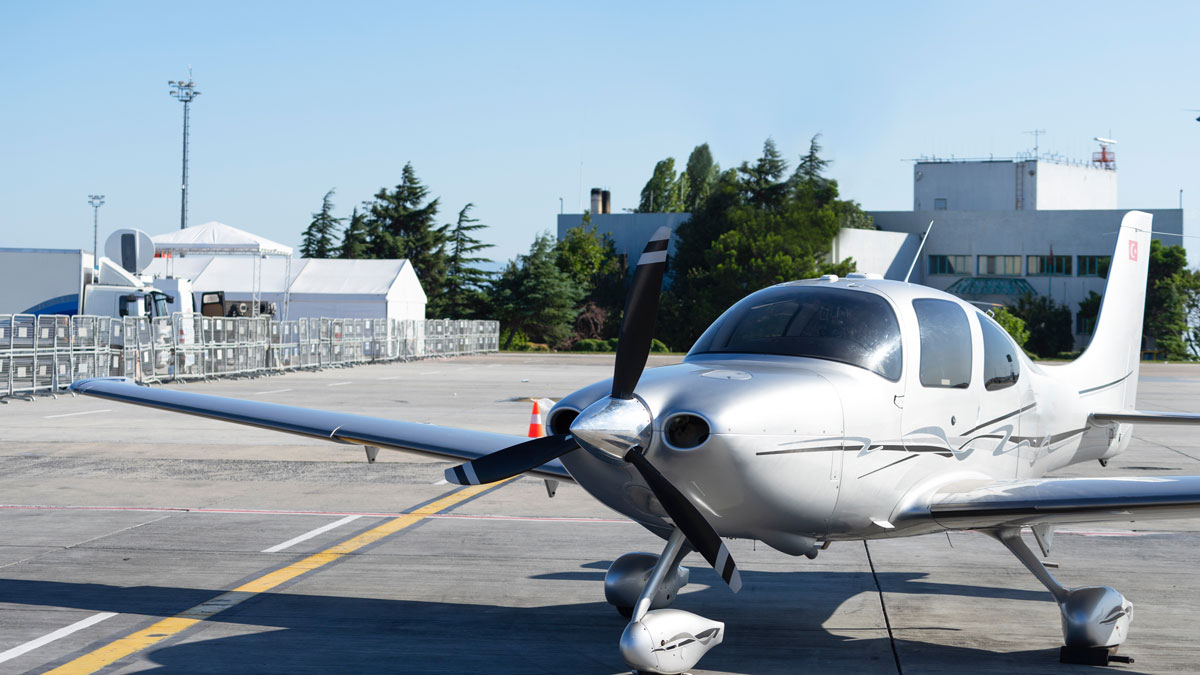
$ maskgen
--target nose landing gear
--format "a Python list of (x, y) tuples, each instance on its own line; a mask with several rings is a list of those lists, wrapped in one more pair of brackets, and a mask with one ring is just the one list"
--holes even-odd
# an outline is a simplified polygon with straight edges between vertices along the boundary
[[(672, 532), (662, 553), (656, 560), (632, 607), (631, 620), (622, 634), (619, 646), (623, 658), (637, 673), (678, 674), (689, 670), (713, 647), (721, 643), (724, 635), (724, 624), (681, 610), (651, 608), (660, 602), (669, 604), (681, 586), (687, 583), (688, 572), (677, 564), (685, 553), (685, 536), (677, 529)], [(610, 569), (605, 582), (606, 598), (620, 609), (628, 594), (628, 588), (642, 578), (642, 571), (653, 556), (648, 554), (629, 554), (618, 559)], [(610, 577), (615, 581), (610, 586)]]

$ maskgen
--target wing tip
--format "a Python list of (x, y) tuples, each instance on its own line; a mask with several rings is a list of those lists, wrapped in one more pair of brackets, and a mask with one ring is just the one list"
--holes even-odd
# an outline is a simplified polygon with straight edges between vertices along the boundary
[(94, 377), (76, 381), (69, 385), (69, 389), (74, 392), (85, 393), (89, 388), (98, 383), (105, 382), (125, 384), (136, 384), (136, 381), (128, 377), (121, 376), (119, 377)]

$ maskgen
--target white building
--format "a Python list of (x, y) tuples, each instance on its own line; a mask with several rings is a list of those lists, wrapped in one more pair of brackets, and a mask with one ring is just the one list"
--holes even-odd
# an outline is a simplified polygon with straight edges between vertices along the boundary
[(1044, 158), (1038, 159), (968, 160), (924, 160), (916, 162), (913, 169), (914, 211), (1009, 211), (1117, 209), (1117, 174), (1114, 161), (1087, 163)]

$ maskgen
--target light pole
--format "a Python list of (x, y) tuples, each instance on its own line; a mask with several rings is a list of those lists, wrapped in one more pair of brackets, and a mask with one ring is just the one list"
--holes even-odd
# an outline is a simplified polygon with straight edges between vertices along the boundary
[(94, 272), (98, 272), (98, 262), (99, 258), (98, 251), (98, 209), (105, 203), (104, 200), (105, 195), (89, 195), (89, 204), (94, 208), (94, 234), (93, 245), (94, 267)]
[(181, 217), (181, 229), (185, 229), (187, 225), (188, 149), (189, 115), (190, 102), (202, 92), (195, 91), (195, 86), (191, 78), (191, 70), (189, 66), (189, 81), (168, 81), (171, 88), (169, 94), (184, 104), (183, 131), (183, 139)]

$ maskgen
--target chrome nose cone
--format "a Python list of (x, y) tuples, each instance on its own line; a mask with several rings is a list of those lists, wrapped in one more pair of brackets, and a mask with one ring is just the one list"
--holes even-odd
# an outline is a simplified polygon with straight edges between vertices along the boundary
[(639, 445), (645, 448), (650, 442), (653, 418), (648, 408), (639, 398), (619, 399), (607, 397), (597, 401), (583, 410), (570, 426), (570, 431), (580, 443), (589, 449), (597, 451), (622, 460), (630, 448)]

